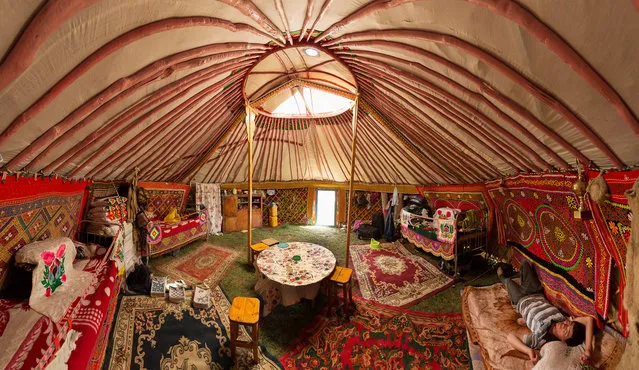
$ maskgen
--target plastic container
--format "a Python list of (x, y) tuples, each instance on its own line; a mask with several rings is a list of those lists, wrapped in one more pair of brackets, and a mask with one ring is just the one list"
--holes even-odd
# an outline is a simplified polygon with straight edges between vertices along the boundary
[(271, 216), (269, 219), (269, 225), (272, 227), (277, 227), (278, 225), (278, 220), (277, 216)]
[(374, 239), (371, 239), (371, 243), (370, 245), (371, 249), (376, 250), (382, 249), (381, 248), (380, 242)]

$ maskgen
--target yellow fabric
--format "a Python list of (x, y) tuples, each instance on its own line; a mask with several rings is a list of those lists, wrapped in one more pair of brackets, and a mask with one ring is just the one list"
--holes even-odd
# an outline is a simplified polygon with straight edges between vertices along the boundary
[(170, 211), (168, 215), (164, 218), (164, 222), (173, 223), (179, 222), (181, 221), (181, 217), (178, 213), (176, 208), (174, 206)]

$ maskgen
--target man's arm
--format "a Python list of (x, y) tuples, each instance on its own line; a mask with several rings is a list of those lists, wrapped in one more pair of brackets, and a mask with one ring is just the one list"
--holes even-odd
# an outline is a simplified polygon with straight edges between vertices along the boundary
[(519, 337), (512, 333), (508, 333), (507, 338), (508, 342), (517, 350), (528, 355), (531, 361), (535, 364), (539, 361), (539, 355), (537, 351), (529, 347), (525, 344), (522, 341)]
[(585, 317), (578, 317), (573, 320), (584, 325), (586, 329), (585, 338), (585, 351), (581, 359), (583, 363), (590, 359), (592, 355), (593, 348), (594, 326), (594, 320), (592, 317), (588, 317), (584, 316)]

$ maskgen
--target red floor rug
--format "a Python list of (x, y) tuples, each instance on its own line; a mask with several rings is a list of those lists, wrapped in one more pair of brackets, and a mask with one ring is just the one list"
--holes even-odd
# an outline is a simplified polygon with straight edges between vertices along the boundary
[(313, 323), (303, 330), (300, 337), (280, 359), (285, 369), (451, 369), (470, 369), (470, 360), (466, 345), (466, 334), (461, 313), (422, 313), (379, 304), (356, 298), (357, 312), (348, 321), (335, 317), (318, 316)]
[(399, 243), (382, 243), (380, 250), (372, 250), (369, 245), (354, 245), (350, 247), (351, 259), (359, 289), (363, 298), (370, 299), (383, 304), (400, 307), (407, 307), (450, 286), (453, 280), (424, 258), (411, 253)]
[(216, 286), (223, 277), (227, 270), (239, 255), (239, 251), (215, 246), (207, 242), (202, 242), (191, 247), (183, 249), (178, 256), (165, 256), (152, 260), (151, 265), (154, 271), (160, 274), (166, 275), (175, 280), (183, 280), (190, 284), (196, 284), (200, 282), (205, 282), (211, 287)]

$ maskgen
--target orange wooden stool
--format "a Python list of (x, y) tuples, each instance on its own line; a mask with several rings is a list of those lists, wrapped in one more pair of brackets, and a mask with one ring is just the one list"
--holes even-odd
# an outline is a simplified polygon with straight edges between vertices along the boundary
[[(257, 298), (239, 297), (234, 297), (229, 315), (231, 335), (231, 354), (234, 359), (236, 352), (236, 347), (240, 347), (252, 349), (255, 363), (259, 362), (258, 353), (259, 313), (260, 307), (260, 303)], [(251, 341), (244, 341), (238, 340), (239, 332), (239, 325), (243, 325), (251, 328)]]
[(335, 304), (337, 308), (339, 299), (338, 290), (341, 286), (343, 295), (342, 299), (344, 306), (344, 313), (347, 317), (350, 311), (350, 307), (353, 303), (352, 292), (352, 276), (353, 270), (346, 267), (337, 266), (330, 278), (329, 291), (329, 304), (328, 313), (331, 314), (332, 308)]
[(249, 251), (248, 260), (248, 264), (253, 264), (260, 252), (268, 248), (269, 248), (269, 246), (263, 243), (257, 243), (252, 245)]

